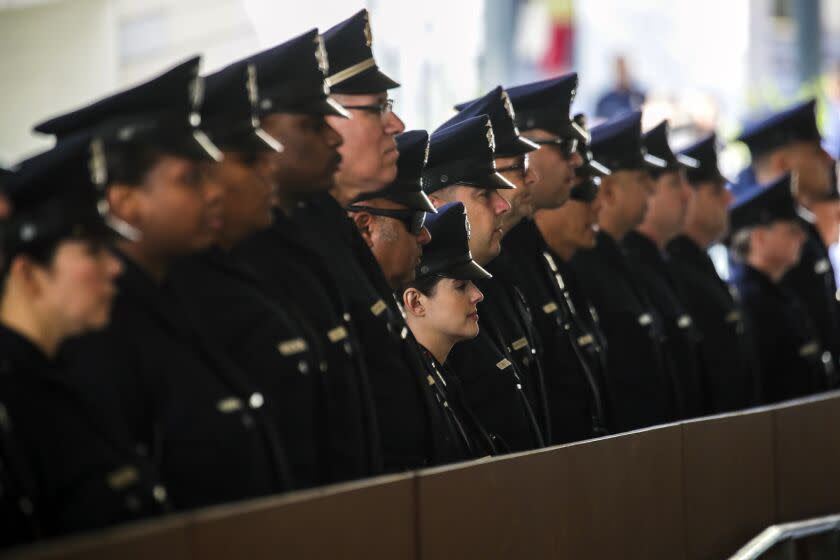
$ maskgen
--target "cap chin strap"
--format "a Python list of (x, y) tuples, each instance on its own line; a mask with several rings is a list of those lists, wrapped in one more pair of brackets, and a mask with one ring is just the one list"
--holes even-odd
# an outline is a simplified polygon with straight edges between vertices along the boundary
[(127, 240), (133, 242), (138, 242), (142, 240), (143, 236), (141, 231), (127, 222), (116, 216), (110, 212), (110, 207), (106, 199), (102, 198), (97, 204), (97, 210), (107, 225), (111, 229)]
[(364, 71), (376, 66), (375, 61), (372, 57), (353, 65), (330, 76), (325, 79), (325, 83), (331, 88), (337, 84), (341, 83), (359, 74)]

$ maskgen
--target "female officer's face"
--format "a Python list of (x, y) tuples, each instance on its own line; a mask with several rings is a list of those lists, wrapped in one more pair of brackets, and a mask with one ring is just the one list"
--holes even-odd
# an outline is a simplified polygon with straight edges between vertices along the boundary
[(477, 305), (483, 299), (483, 295), (473, 282), (447, 278), (443, 278), (437, 284), (431, 296), (421, 295), (420, 301), (425, 311), (423, 319), (426, 323), (428, 328), (455, 342), (474, 338), (479, 333)]
[(122, 271), (122, 264), (102, 243), (84, 240), (65, 240), (59, 244), (50, 262), (45, 265), (33, 264), (31, 295), (38, 304), (44, 316), (50, 317), (52, 323), (63, 338), (102, 328), (107, 324), (113, 299), (116, 293), (114, 281)]

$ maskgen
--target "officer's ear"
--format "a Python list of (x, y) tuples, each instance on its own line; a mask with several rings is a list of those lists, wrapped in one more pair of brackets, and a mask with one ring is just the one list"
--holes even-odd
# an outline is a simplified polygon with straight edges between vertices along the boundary
[(43, 277), (46, 271), (31, 258), (24, 254), (20, 254), (13, 258), (9, 265), (8, 284), (16, 286), (30, 299), (36, 299), (42, 292), (42, 283)]
[(109, 211), (122, 220), (132, 225), (137, 226), (141, 223), (142, 217), (142, 212), (141, 189), (122, 183), (114, 183), (109, 186), (105, 196), (109, 206)]
[(404, 310), (410, 315), (416, 317), (421, 317), (425, 316), (425, 310), (423, 302), (423, 294), (415, 288), (410, 287), (405, 290), (402, 295)]
[(369, 248), (373, 248), (373, 238), (376, 227), (376, 221), (371, 214), (362, 211), (351, 213), (350, 215), (361, 235)]

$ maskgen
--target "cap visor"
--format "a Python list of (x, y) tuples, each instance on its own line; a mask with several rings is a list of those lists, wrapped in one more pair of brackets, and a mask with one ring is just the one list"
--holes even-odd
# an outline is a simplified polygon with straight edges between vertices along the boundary
[(192, 129), (184, 134), (179, 134), (160, 144), (161, 149), (187, 158), (196, 160), (221, 161), (224, 156), (218, 147), (207, 135), (203, 130), (197, 129)]
[(336, 101), (328, 97), (304, 105), (302, 109), (304, 113), (313, 114), (320, 114), (326, 116), (336, 116), (346, 118), (351, 118), (351, 114)]
[(492, 173), (486, 178), (489, 179), (479, 184), (488, 184), (486, 185), (498, 189), (515, 189), (516, 187), (512, 183), (499, 173)]
[(521, 136), (515, 139), (510, 145), (497, 145), (494, 155), (496, 157), (513, 157), (527, 154), (535, 151), (539, 149), (539, 145)]
[(596, 160), (592, 159), (583, 166), (594, 176), (607, 176), (611, 174), (611, 170)]
[(374, 66), (354, 76), (336, 84), (330, 87), (331, 93), (344, 94), (373, 94), (400, 87), (400, 84), (381, 72), (378, 67)]
[(445, 270), (445, 275), (460, 280), (482, 280), (492, 278), (491, 274), (473, 260), (468, 261), (454, 266)]
[(665, 160), (648, 153), (643, 155), (644, 163), (645, 168), (652, 170), (660, 170), (667, 169), (668, 164)]
[(421, 191), (419, 192), (411, 192), (390, 194), (384, 197), (398, 203), (405, 205), (408, 209), (413, 210), (435, 213), (437, 212), (431, 201), (425, 193)]

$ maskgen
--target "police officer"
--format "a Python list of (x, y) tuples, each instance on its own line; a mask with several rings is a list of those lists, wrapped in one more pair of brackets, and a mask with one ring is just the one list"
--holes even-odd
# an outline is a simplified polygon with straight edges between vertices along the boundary
[(177, 297), (165, 285), (174, 259), (210, 247), (221, 224), (221, 188), (206, 180), (202, 166), (222, 158), (220, 151), (195, 124), (200, 122), (201, 80), (196, 57), (149, 81), (38, 125), (35, 130), (63, 137), (78, 131), (100, 131), (104, 142), (95, 144), (93, 166), (109, 221), (131, 238), (116, 245), (125, 271), (119, 281), (111, 324), (103, 331), (77, 339), (67, 346), (65, 355), (75, 384), (108, 410), (109, 422), (127, 428), (137, 450), (158, 465), (175, 507), (190, 508), (277, 492), (291, 487), (289, 468), (273, 421), (266, 412), (266, 398), (253, 388), (246, 376), (192, 324)]
[[(375, 258), (389, 287), (394, 291), (398, 306), (402, 303), (401, 289), (413, 281), (424, 247), (430, 240), (430, 234), (424, 224), (427, 213), (434, 213), (435, 209), (422, 189), (422, 177), (428, 154), (429, 138), (426, 131), (416, 130), (396, 136), (399, 153), (397, 178), (383, 189), (358, 195), (347, 208), (362, 238)], [(379, 409), (393, 419), (387, 428), (390, 438), (399, 439), (401, 433), (422, 435), (422, 425), (414, 426), (416, 420), (425, 418), (428, 429), (426, 453), (434, 465), (468, 459), (457, 420), (452, 416), (447, 399), (441, 399), (440, 388), (430, 382), (428, 362), (421, 348), (407, 327), (401, 334), (400, 350), (414, 377), (417, 392), (421, 395), (424, 410), (409, 416), (393, 407), (401, 406), (408, 399), (393, 399), (403, 387), (381, 380), (374, 389)]]
[(597, 312), (607, 343), (607, 394), (617, 431), (625, 431), (668, 421), (675, 417), (671, 383), (668, 376), (662, 343), (664, 335), (661, 318), (650, 302), (643, 287), (635, 280), (620, 241), (644, 220), (653, 185), (646, 169), (651, 165), (663, 166), (661, 160), (647, 157), (641, 142), (640, 113), (635, 112), (591, 129), (593, 158), (609, 167), (611, 174), (603, 178), (598, 194), (601, 204), (595, 248), (576, 252), (571, 262), (585, 293)]
[[(531, 341), (524, 337), (525, 328), (521, 323), (521, 316), (512, 308), (509, 295), (488, 285), (489, 279), (478, 285), (488, 299), (491, 291), (502, 304), (507, 304), (507, 312), (480, 306), (483, 327), (476, 338), (457, 345), (450, 354), (448, 364), (458, 377), (469, 405), (489, 432), (497, 438), (496, 445), (500, 452), (517, 451), (543, 446), (544, 441), (533, 399), (523, 365), (513, 353), (527, 351), (530, 356)], [(497, 257), (501, 249), (502, 223), (511, 206), (496, 190), (515, 188), (511, 181), (498, 172), (495, 163), (496, 138), (489, 116), (481, 114), (439, 129), (432, 135), (429, 160), (424, 176), (424, 189), (438, 208), (449, 202), (463, 202), (471, 227), (469, 246), (473, 259), (483, 266)], [(513, 150), (519, 142), (510, 122), (502, 141), (505, 150)], [(518, 169), (512, 171), (522, 175), (525, 171), (521, 160)], [(530, 147), (522, 143), (518, 149)]]
[[(271, 225), (274, 188), (272, 169), (273, 155), (283, 148), (260, 125), (257, 110), (259, 97), (255, 64), (246, 62), (235, 64), (205, 78), (205, 98), (202, 107), (203, 128), (225, 156), (222, 161), (207, 167), (207, 178), (223, 188), (221, 222), (216, 231), (217, 245), (196, 255), (181, 259), (169, 274), (168, 285), (206, 339), (247, 374), (266, 402), (263, 406), (267, 410), (283, 440), (295, 489), (329, 481), (325, 472), (330, 461), (325, 444), (327, 440), (322, 428), (319, 370), (326, 357), (314, 334), (284, 307), (266, 297), (250, 268), (232, 253), (233, 249), (251, 234)], [(314, 58), (314, 44), (309, 40), (310, 54)]]
[(588, 135), (568, 114), (578, 83), (576, 73), (557, 78), (508, 89), (522, 134), (541, 147), (528, 156), (538, 176), (530, 190), (531, 212), (502, 239), (503, 257), (507, 257), (507, 267), (495, 273), (505, 280), (513, 276), (526, 297), (541, 341), (539, 358), (543, 365), (549, 412), (552, 443), (564, 443), (602, 435), (607, 431), (603, 390), (598, 379), (603, 358), (594, 333), (580, 314), (588, 314), (588, 309), (574, 306), (567, 284), (568, 267), (556, 261), (532, 218), (534, 212), (557, 208), (566, 204), (576, 179), (576, 170), (584, 163), (578, 147), (586, 142)]
[(637, 282), (643, 287), (650, 301), (664, 321), (665, 345), (679, 418), (688, 418), (703, 415), (707, 409), (703, 376), (705, 371), (700, 352), (702, 336), (684, 305), (681, 287), (675, 282), (665, 246), (682, 228), (691, 195), (690, 187), (684, 177), (684, 169), (699, 166), (698, 162), (688, 156), (674, 154), (668, 144), (668, 121), (663, 121), (644, 135), (643, 144), (649, 156), (656, 157), (664, 162), (665, 168), (651, 168), (649, 172), (655, 185), (644, 220), (623, 238), (623, 244)]
[[(276, 207), (271, 226), (252, 235), (232, 249), (232, 253), (250, 268), (260, 282), (263, 295), (292, 316), (309, 334), (307, 343), (311, 351), (318, 349), (318, 359), (286, 379), (301, 390), (299, 401), (285, 407), (285, 413), (296, 418), (296, 422), (285, 422), (291, 455), (298, 485), (343, 481), (377, 474), (382, 471), (382, 452), (368, 375), (349, 310), (348, 301), (333, 274), (333, 258), (318, 251), (319, 235), (312, 236), (289, 217), (297, 206), (325, 193), (334, 186), (334, 174), (341, 159), (338, 153), (342, 138), (327, 121), (328, 114), (344, 119), (350, 115), (328, 96), (330, 91), (325, 82), (329, 69), (323, 40), (315, 29), (248, 58), (246, 62), (255, 66), (257, 77), (261, 128), (283, 144), (283, 151), (271, 155), (270, 179), (273, 183)], [(295, 399), (291, 391), (285, 398)]]
[(455, 436), (453, 443), (457, 448), (458, 457), (463, 460), (496, 454), (493, 438), (485, 429), (464, 399), (463, 390), (457, 377), (445, 363), (454, 345), (466, 339), (475, 337), (479, 331), (477, 305), (484, 297), (473, 282), (491, 277), (489, 273), (473, 260), (469, 250), (469, 223), (462, 203), (450, 203), (440, 208), (438, 214), (430, 214), (427, 223), (432, 239), (425, 248), (415, 277), (402, 292), (401, 298), (406, 314), (407, 323), (420, 347), (427, 367), (427, 383), (434, 391), (435, 400), (444, 413)]
[[(583, 439), (608, 433), (613, 430), (606, 395), (606, 341), (600, 327), (597, 314), (581, 288), (576, 274), (569, 262), (577, 251), (594, 248), (601, 202), (597, 197), (601, 177), (609, 174), (609, 170), (592, 158), (588, 141), (578, 142), (576, 149), (584, 164), (575, 169), (575, 179), (568, 199), (561, 207), (536, 209), (533, 220), (546, 246), (540, 255), (552, 273), (555, 288), (541, 309), (543, 317), (556, 316), (555, 323), (557, 329), (556, 344), (544, 346), (547, 356), (552, 349), (557, 355), (557, 368), (548, 367), (547, 385), (563, 381), (553, 400), (552, 413), (557, 420), (554, 431), (555, 441), (559, 441), (560, 433), (574, 439)], [(584, 138), (588, 140), (584, 115), (576, 115), (574, 120)]]
[[(486, 296), (481, 306), (485, 325), (496, 337), (497, 345), (506, 352), (523, 377), (523, 387), (529, 399), (544, 441), (550, 441), (549, 405), (542, 364), (538, 357), (541, 344), (533, 327), (532, 315), (517, 280), (507, 273), (511, 269), (506, 252), (500, 251), (499, 255), (486, 264), (495, 278), (480, 282)], [(530, 166), (529, 154), (539, 147), (521, 136), (515, 122), (515, 114), (507, 92), (499, 86), (482, 97), (463, 106), (459, 113), (441, 126), (442, 128), (475, 116), (485, 114), (490, 118), (495, 140), (495, 164), (498, 172), (517, 188), (498, 190), (499, 195), (509, 203), (510, 210), (502, 215), (501, 234), (503, 238), (526, 217), (532, 213), (530, 198), (531, 188), (538, 178)]]
[(688, 206), (682, 233), (667, 244), (671, 272), (680, 291), (681, 300), (703, 338), (700, 349), (705, 370), (704, 383), (708, 413), (717, 413), (746, 408), (760, 403), (760, 391), (756, 369), (754, 340), (751, 327), (747, 322), (735, 292), (720, 278), (707, 250), (720, 241), (728, 228), (728, 209), (732, 196), (718, 167), (716, 137), (713, 132), (680, 152), (695, 159), (699, 165), (685, 170), (687, 179), (693, 191)]
[(744, 265), (743, 273), (734, 281), (746, 310), (755, 326), (760, 376), (767, 402), (775, 402), (814, 393), (826, 389), (831, 363), (824, 363), (818, 333), (796, 296), (782, 281), (784, 276), (797, 262), (806, 236), (803, 224), (803, 210), (792, 197), (791, 174), (786, 174), (769, 185), (759, 185), (743, 190), (731, 205), (730, 218), (732, 231), (731, 248)]
[(367, 11), (363, 10), (323, 33), (330, 63), (327, 81), (332, 97), (351, 113), (351, 119), (328, 117), (328, 123), (341, 134), (340, 161), (330, 193), (323, 193), (298, 204), (291, 213), (292, 220), (315, 242), (322, 257), (333, 264), (330, 269), (349, 304), (349, 315), (359, 336), (380, 432), (384, 469), (389, 473), (434, 464), (429, 454), (432, 428), (424, 412), (423, 394), (416, 384), (421, 366), (407, 341), (408, 331), (392, 291), (378, 263), (353, 221), (348, 218), (346, 208), (360, 194), (383, 189), (396, 178), (398, 153), (395, 136), (404, 130), (404, 125), (394, 112), (386, 91), (399, 85), (379, 70), (371, 52), (372, 36)]
[[(816, 123), (814, 99), (789, 107), (745, 128), (738, 139), (749, 147), (752, 158), (751, 168), (757, 184), (766, 184), (788, 171), (796, 176), (797, 191), (794, 197), (807, 209), (830, 192), (830, 173), (834, 162), (821, 146), (821, 139)], [(799, 298), (818, 331), (822, 348), (829, 353), (823, 357), (837, 368), (840, 355), (840, 305), (835, 297), (836, 287), (833, 270), (827, 249), (813, 224), (805, 224), (807, 236), (799, 263), (789, 271), (784, 282)]]
[(79, 137), (63, 141), (51, 150), (21, 162), (6, 187), (15, 213), (0, 225), (0, 281), (0, 435), (0, 548), (39, 538), (98, 528), (165, 512), (169, 507), (165, 489), (159, 482), (155, 467), (136, 451), (131, 440), (99, 414), (99, 408), (76, 391), (56, 357), (59, 346), (66, 339), (106, 325), (115, 291), (114, 280), (121, 270), (120, 262), (108, 252), (107, 244), (113, 235), (97, 211), (95, 190), (88, 169), (90, 138)]

